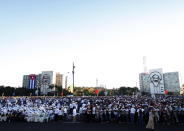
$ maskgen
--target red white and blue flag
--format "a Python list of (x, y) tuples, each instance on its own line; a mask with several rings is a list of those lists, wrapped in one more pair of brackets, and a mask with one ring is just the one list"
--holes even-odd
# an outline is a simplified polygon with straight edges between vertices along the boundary
[(36, 76), (34, 75), (30, 75), (29, 78), (29, 89), (34, 89), (35, 87)]

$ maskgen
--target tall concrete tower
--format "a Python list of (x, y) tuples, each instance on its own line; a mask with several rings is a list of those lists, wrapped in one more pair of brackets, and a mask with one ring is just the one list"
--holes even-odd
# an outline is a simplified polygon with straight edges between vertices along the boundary
[(96, 87), (98, 87), (98, 79), (96, 77)]
[(149, 73), (147, 71), (147, 67), (146, 56), (143, 56), (143, 73)]

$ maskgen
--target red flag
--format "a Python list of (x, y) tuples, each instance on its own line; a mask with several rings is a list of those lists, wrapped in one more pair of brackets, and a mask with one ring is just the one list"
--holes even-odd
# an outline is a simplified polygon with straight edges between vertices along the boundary
[(165, 94), (168, 94), (168, 90), (165, 90)]
[(96, 88), (95, 93), (98, 94), (99, 92), (98, 88), (97, 90)]

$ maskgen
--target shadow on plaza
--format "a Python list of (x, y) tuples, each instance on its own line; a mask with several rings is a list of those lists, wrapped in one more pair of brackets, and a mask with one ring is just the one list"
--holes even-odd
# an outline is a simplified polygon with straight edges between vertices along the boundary
[[(11, 123), (0, 123), (0, 131), (66, 131), (88, 131), (152, 131), (150, 130), (149, 130), (144, 127), (138, 127), (134, 125), (130, 125), (114, 124), (110, 124), (92, 123), (76, 123), (68, 122), (64, 123), (60, 122), (40, 123), (32, 123), (18, 122), (15, 122)], [(164, 126), (166, 127), (160, 126), (156, 126), (155, 130), (153, 131), (183, 131), (184, 127), (182, 126)]]

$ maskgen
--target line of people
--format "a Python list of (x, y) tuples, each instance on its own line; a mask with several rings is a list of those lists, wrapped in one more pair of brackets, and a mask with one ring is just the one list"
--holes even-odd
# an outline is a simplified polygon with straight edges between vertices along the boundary
[(145, 127), (152, 129), (154, 128), (155, 123), (161, 125), (184, 125), (184, 98), (180, 96), (170, 96), (166, 97), (162, 96), (152, 99), (151, 97), (145, 96), (134, 97), (130, 96), (121, 96), (113, 97), (107, 96), (109, 97), (8, 97), (0, 98), (0, 121), (7, 122), (18, 121), (37, 122), (62, 121), (74, 121), (89, 122), (112, 123), (116, 123), (129, 124), (136, 125), (141, 127)]

